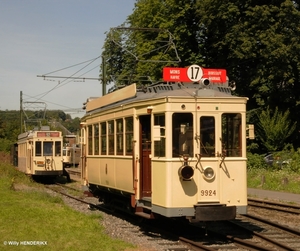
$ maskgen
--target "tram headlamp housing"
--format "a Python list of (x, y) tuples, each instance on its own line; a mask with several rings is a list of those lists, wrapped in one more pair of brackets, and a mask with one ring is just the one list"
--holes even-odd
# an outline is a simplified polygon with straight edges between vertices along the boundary
[(194, 170), (193, 167), (192, 167), (188, 165), (182, 165), (184, 166), (180, 167), (179, 172), (179, 176), (184, 180), (191, 180), (194, 174)]
[(215, 175), (215, 172), (212, 167), (205, 167), (204, 170), (203, 175), (206, 180), (210, 180), (214, 179)]
[(50, 164), (51, 162), (50, 158), (49, 160), (48, 158), (46, 161), (47, 164)]

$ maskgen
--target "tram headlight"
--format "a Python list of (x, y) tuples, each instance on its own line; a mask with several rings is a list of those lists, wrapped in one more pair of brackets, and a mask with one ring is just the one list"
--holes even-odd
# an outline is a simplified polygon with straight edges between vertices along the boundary
[(215, 173), (213, 169), (214, 168), (208, 167), (207, 166), (204, 170), (203, 174), (205, 179), (210, 180), (214, 179), (215, 175)]
[(179, 176), (184, 180), (191, 180), (194, 174), (194, 170), (193, 167), (192, 167), (188, 165), (183, 165), (185, 166), (180, 167), (179, 172)]
[(50, 159), (47, 159), (46, 162), (48, 165), (52, 162), (51, 161)]

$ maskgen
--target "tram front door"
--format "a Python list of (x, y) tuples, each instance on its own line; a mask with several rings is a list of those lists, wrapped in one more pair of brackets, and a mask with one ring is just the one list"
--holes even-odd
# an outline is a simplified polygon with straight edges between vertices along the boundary
[(151, 116), (149, 115), (144, 115), (139, 117), (140, 125), (140, 154), (141, 158), (140, 167), (140, 175), (141, 185), (140, 189), (141, 191), (141, 195), (143, 198), (147, 197), (151, 197), (151, 157), (150, 159), (151, 151)]

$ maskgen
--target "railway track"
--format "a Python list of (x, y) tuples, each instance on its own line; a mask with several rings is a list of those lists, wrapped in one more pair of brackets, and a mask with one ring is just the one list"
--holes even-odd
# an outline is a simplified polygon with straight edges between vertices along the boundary
[[(300, 233), (295, 229), (284, 226), (280, 226), (271, 221), (252, 215), (239, 216), (235, 221), (213, 223), (213, 227), (209, 224), (205, 227), (197, 225), (187, 225), (180, 223), (175, 223), (166, 222), (162, 224), (153, 224), (153, 222), (144, 220), (141, 222), (139, 218), (127, 216), (122, 213), (112, 210), (101, 204), (92, 203), (87, 201), (81, 190), (62, 184), (56, 184), (54, 189), (53, 185), (50, 189), (56, 192), (73, 199), (79, 202), (87, 205), (92, 209), (96, 209), (108, 214), (112, 215), (123, 220), (119, 227), (125, 231), (131, 231), (138, 235), (143, 235), (149, 242), (156, 243), (159, 247), (158, 251), (174, 250), (178, 251), (197, 250), (289, 250), (300, 250)], [(131, 226), (127, 226), (124, 220), (130, 222)], [(81, 196), (71, 195), (73, 193), (81, 194)], [(264, 208), (267, 211), (272, 209)], [(271, 207), (276, 206), (271, 203)], [(292, 204), (293, 210), (296, 210)]]
[(263, 199), (258, 199), (248, 198), (248, 206), (253, 207), (262, 208), (270, 210), (279, 211), (292, 214), (300, 215), (300, 205), (282, 203), (278, 202), (262, 200)]

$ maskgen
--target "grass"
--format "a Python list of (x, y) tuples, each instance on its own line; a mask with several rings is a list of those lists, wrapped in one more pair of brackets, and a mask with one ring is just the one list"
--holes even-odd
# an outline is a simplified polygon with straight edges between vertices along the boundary
[[(8, 250), (12, 251), (17, 250), (46, 250), (57, 251), (78, 250), (82, 251), (87, 250), (116, 251), (134, 249), (133, 245), (124, 242), (120, 240), (113, 239), (104, 234), (104, 230), (101, 224), (101, 214), (96, 212), (90, 215), (86, 215), (72, 209), (64, 204), (62, 200), (59, 196), (51, 196), (42, 189), (42, 185), (32, 182), (28, 177), (14, 169), (12, 165), (0, 163), (0, 243), (0, 250)], [(15, 245), (10, 244), (14, 241)]]
[(251, 188), (255, 188), (269, 190), (285, 192), (296, 193), (300, 193), (300, 178), (299, 173), (290, 171), (292, 170), (286, 169), (278, 170), (274, 169), (270, 170), (264, 168), (254, 169), (248, 169), (247, 179), (248, 187)]

